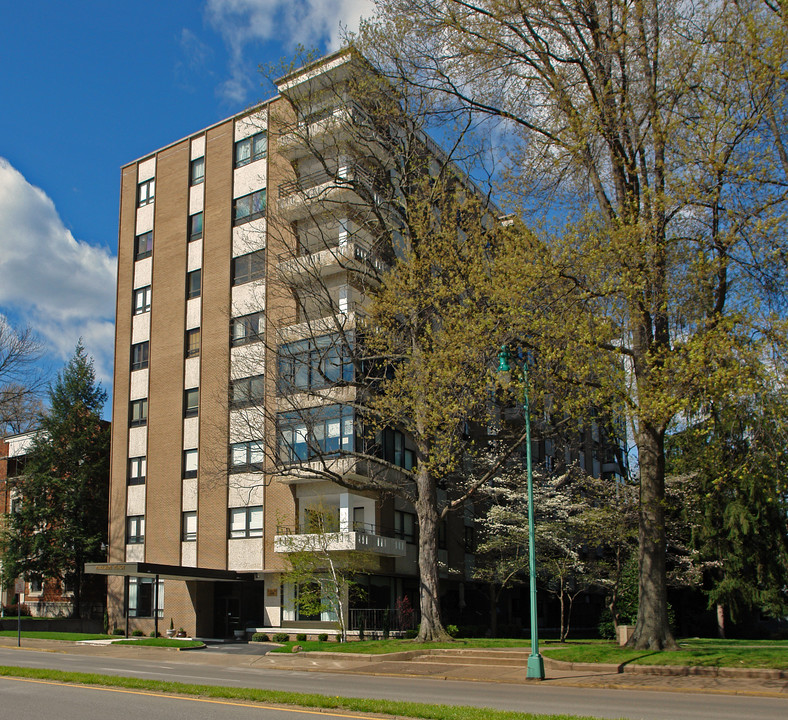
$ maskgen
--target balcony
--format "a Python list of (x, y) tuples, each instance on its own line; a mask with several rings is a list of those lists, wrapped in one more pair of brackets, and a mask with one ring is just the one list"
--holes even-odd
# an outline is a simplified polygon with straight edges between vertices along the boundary
[(349, 271), (373, 278), (377, 278), (388, 269), (388, 264), (364, 242), (353, 241), (321, 248), (296, 257), (290, 252), (281, 253), (278, 257), (278, 272), (285, 281), (295, 283), (306, 278), (324, 277), (334, 272)]
[(323, 151), (330, 145), (336, 146), (339, 139), (346, 136), (348, 126), (364, 121), (368, 125), (367, 115), (354, 103), (323, 108), (307, 115), (298, 121), (282, 127), (277, 147), (279, 153), (291, 161)]
[(339, 169), (331, 174), (323, 169), (280, 184), (278, 189), (279, 209), (283, 216), (290, 220), (295, 220), (306, 217), (310, 214), (310, 208), (313, 202), (329, 202), (339, 205), (368, 205), (369, 198), (365, 199), (357, 192), (360, 186), (367, 187), (370, 198), (374, 193), (374, 179), (371, 173), (358, 165)]
[(355, 523), (352, 529), (321, 533), (309, 533), (306, 528), (300, 527), (278, 526), (274, 541), (274, 549), (275, 553), (312, 552), (320, 551), (329, 552), (363, 552), (385, 557), (404, 557), (406, 553), (406, 542), (402, 539), (376, 533), (376, 528), (368, 524)]

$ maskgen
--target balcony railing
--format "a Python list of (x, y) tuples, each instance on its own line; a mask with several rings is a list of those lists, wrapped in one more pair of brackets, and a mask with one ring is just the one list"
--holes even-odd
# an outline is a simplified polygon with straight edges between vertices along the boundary
[[(327, 183), (332, 183), (340, 187), (353, 188), (352, 181), (361, 179), (371, 186), (373, 179), (371, 173), (358, 165), (353, 165), (346, 171), (337, 170), (336, 173), (330, 173), (323, 169), (280, 184), (279, 189), (279, 197), (283, 198), (298, 192), (304, 192)], [(343, 177), (346, 173), (349, 177)]]
[(406, 553), (405, 540), (381, 534), (372, 525), (361, 523), (354, 523), (352, 529), (322, 532), (311, 526), (277, 526), (277, 532), (274, 539), (274, 551), (278, 553), (308, 552), (323, 551), (329, 552), (350, 551), (367, 552), (376, 555), (391, 557), (404, 557)]

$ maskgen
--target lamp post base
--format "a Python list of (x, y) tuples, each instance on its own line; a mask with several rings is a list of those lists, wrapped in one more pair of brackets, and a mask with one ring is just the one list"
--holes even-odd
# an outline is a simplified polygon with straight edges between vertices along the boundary
[(544, 665), (542, 656), (536, 652), (536, 654), (532, 653), (528, 658), (527, 667), (527, 672), (526, 679), (534, 679), (543, 680), (545, 677)]

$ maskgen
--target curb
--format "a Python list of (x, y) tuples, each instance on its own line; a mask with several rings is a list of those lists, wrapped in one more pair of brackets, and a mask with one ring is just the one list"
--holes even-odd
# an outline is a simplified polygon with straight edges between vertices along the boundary
[(775, 669), (740, 668), (694, 666), (670, 666), (638, 665), (626, 663), (615, 664), (568, 662), (542, 656), (546, 666), (558, 670), (562, 669), (567, 670), (604, 673), (633, 674), (681, 677), (695, 676), (716, 677), (736, 679), (766, 679), (773, 680), (788, 679), (788, 671)]

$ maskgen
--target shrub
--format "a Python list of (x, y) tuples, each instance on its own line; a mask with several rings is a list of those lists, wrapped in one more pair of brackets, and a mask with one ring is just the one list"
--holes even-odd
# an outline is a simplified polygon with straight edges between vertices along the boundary
[(307, 637), (305, 633), (299, 633), (297, 634), (296, 635), (296, 641), (302, 642), (306, 641)]
[(156, 632), (158, 631), (154, 630), (150, 632), (150, 638), (161, 637), (161, 632)]
[(135, 637), (142, 637), (144, 634), (142, 630), (136, 629), (132, 631), (131, 635)]
[(407, 639), (415, 639), (418, 635), (418, 631), (415, 629), (405, 630), (404, 637)]
[(269, 642), (270, 640), (269, 635), (265, 633), (258, 633), (253, 634), (251, 638), (251, 642)]
[(459, 634), (459, 630), (457, 626), (458, 625), (450, 624), (446, 626), (446, 630), (449, 635), (453, 638), (456, 638)]
[(125, 632), (122, 628), (118, 628), (116, 627), (113, 631), (112, 635), (121, 636), (125, 636)]
[(15, 604), (4, 605), (4, 615), (11, 616), (30, 616), (31, 614), (30, 610), (26, 603), (22, 603), (21, 605)]
[(318, 636), (318, 641), (321, 642), (326, 642), (328, 639), (328, 634), (326, 633), (320, 633)]
[(275, 633), (273, 637), (274, 642), (281, 643), (289, 642), (289, 635), (285, 633)]

